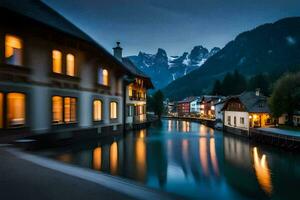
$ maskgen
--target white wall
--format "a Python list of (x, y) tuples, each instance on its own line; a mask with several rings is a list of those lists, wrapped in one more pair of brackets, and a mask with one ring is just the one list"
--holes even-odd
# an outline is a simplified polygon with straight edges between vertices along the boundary
[[(224, 111), (224, 125), (226, 126), (233, 127), (241, 129), (249, 130), (249, 114), (247, 112), (231, 111)], [(244, 124), (241, 124), (240, 122), (240, 118), (244, 118)], [(229, 123), (228, 118), (229, 115), (231, 118), (231, 123)], [(236, 117), (236, 126), (234, 123), (234, 117)]]

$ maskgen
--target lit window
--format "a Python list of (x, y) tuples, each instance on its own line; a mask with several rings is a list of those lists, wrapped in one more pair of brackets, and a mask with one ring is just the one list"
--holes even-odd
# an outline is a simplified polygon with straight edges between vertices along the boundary
[(67, 68), (66, 72), (68, 76), (75, 76), (75, 60), (74, 55), (70, 54), (67, 54)]
[(25, 124), (25, 95), (21, 93), (9, 93), (7, 96), (7, 115), (8, 125), (9, 127), (13, 127), (20, 126)]
[(62, 56), (61, 52), (57, 50), (53, 50), (52, 53), (53, 71), (55, 73), (62, 73)]
[(111, 102), (110, 105), (110, 118), (113, 119), (117, 119), (117, 102)]
[(5, 40), (5, 53), (6, 63), (8, 64), (21, 66), (22, 64), (22, 42), (20, 38), (10, 35), (6, 35)]
[(129, 85), (128, 89), (128, 93), (129, 97), (132, 97), (133, 96), (132, 85)]
[(65, 97), (64, 100), (64, 122), (66, 123), (75, 122), (76, 120), (76, 99), (74, 98), (69, 97)]
[(101, 100), (94, 100), (93, 105), (94, 121), (101, 121), (102, 119), (102, 104)]
[(0, 93), (0, 128), (3, 128), (3, 93)]
[(109, 85), (109, 74), (107, 69), (99, 68), (98, 73), (98, 83), (102, 85), (107, 86)]
[(52, 122), (55, 123), (62, 123), (63, 121), (63, 98), (58, 96), (54, 96), (53, 98), (52, 96), (52, 109), (53, 117)]

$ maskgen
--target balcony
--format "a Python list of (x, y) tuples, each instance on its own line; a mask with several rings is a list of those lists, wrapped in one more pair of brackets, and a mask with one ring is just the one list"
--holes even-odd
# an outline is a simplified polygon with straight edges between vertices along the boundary
[(129, 96), (129, 99), (132, 101), (146, 101), (146, 98), (142, 97), (134, 96)]

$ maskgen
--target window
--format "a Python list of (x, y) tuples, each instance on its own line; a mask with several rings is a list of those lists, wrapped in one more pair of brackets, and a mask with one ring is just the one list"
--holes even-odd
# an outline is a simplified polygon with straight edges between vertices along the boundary
[(128, 93), (129, 97), (132, 97), (133, 95), (132, 85), (129, 85), (128, 89)]
[(67, 54), (67, 68), (66, 72), (68, 76), (75, 76), (75, 60), (74, 55), (70, 54)]
[(102, 104), (101, 100), (94, 100), (93, 105), (93, 109), (94, 121), (101, 121), (102, 119)]
[(76, 99), (74, 98), (69, 97), (65, 97), (64, 100), (64, 119), (65, 123), (75, 122), (76, 120)]
[(54, 73), (62, 73), (62, 54), (61, 52), (57, 50), (53, 50), (52, 53), (52, 69)]
[(25, 124), (25, 95), (21, 93), (8, 93), (7, 96), (7, 113), (8, 127), (14, 127), (21, 126)]
[(242, 116), (240, 119), (240, 124), (244, 124), (244, 118)]
[(23, 64), (22, 61), (22, 43), (21, 39), (15, 36), (10, 35), (6, 35), (5, 40), (5, 53), (6, 63), (8, 64), (21, 66)]
[(228, 116), (227, 119), (228, 125), (231, 125), (231, 116)]
[(98, 73), (98, 84), (105, 85), (103, 86), (108, 86), (109, 84), (109, 74), (107, 69), (99, 68)]
[(128, 115), (129, 117), (133, 116), (134, 108), (134, 106), (132, 105), (128, 105), (127, 110), (128, 108)]
[(54, 96), (53, 98), (52, 96), (52, 108), (53, 118), (52, 122), (56, 124), (61, 123), (63, 123), (63, 98), (58, 96)]
[(117, 113), (118, 115), (117, 110), (117, 102), (111, 102), (110, 105), (110, 118), (113, 119), (117, 119)]
[(0, 128), (3, 128), (3, 105), (4, 107), (3, 100), (3, 93), (0, 93)]
[(65, 123), (69, 123), (76, 122), (76, 98), (71, 97), (67, 97), (53, 96), (52, 99), (52, 111), (53, 115), (52, 120), (53, 124)]

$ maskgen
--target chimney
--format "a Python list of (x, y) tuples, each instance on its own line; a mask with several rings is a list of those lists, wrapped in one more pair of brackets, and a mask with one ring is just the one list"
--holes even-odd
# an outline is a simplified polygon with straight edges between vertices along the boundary
[(115, 57), (122, 62), (122, 50), (123, 50), (120, 46), (120, 42), (116, 42), (117, 46), (113, 48), (113, 52)]
[(260, 96), (260, 88), (257, 88), (255, 94), (257, 95), (255, 96)]

